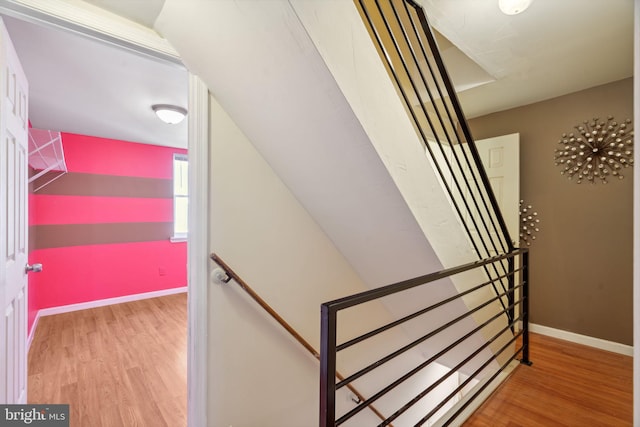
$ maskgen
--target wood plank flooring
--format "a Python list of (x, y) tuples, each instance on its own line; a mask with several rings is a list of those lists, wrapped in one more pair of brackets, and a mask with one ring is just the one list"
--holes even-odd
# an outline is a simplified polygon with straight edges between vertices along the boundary
[[(186, 427), (186, 324), (187, 318), (186, 293), (46, 317), (40, 319), (29, 355), (29, 403), (70, 403), (71, 426), (153, 426)], [(632, 358), (532, 333), (531, 340), (532, 367), (520, 366), (463, 426), (468, 427), (632, 426)]]
[(70, 403), (70, 425), (76, 427), (126, 426), (175, 427), (186, 426), (187, 310), (187, 293), (161, 297), (43, 317), (39, 321), (29, 353), (28, 403)]
[(632, 400), (633, 377), (631, 357), (605, 351), (536, 334), (531, 334), (531, 353), (532, 367), (521, 365), (467, 421), (464, 427), (520, 427), (549, 426), (587, 427), (604, 426), (608, 427), (631, 426), (633, 417)]

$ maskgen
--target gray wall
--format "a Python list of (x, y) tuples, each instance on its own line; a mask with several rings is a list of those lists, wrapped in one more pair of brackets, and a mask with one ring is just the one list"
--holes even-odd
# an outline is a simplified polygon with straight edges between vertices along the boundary
[(624, 181), (615, 180), (607, 184), (579, 184), (560, 175), (560, 167), (554, 165), (554, 151), (562, 134), (574, 131), (574, 126), (594, 117), (605, 119), (611, 115), (618, 120), (633, 119), (633, 79), (630, 78), (549, 100), (469, 120), (474, 138), (479, 139), (511, 133), (519, 132), (521, 137), (521, 198), (538, 212), (541, 222), (539, 235), (531, 246), (531, 321), (537, 324), (625, 344), (632, 345), (632, 279), (632, 214), (633, 169), (623, 169)]

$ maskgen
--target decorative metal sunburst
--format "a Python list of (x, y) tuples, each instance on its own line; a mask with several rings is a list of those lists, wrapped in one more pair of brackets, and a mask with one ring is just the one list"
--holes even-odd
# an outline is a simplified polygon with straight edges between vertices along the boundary
[(533, 210), (531, 205), (525, 205), (523, 200), (520, 200), (520, 221), (521, 225), (520, 232), (520, 240), (528, 246), (531, 245), (532, 241), (536, 239), (535, 233), (539, 232), (539, 225), (540, 221), (538, 217), (538, 213)]
[(578, 133), (563, 134), (558, 143), (562, 146), (555, 149), (555, 164), (564, 168), (560, 173), (571, 179), (575, 178), (578, 184), (584, 180), (595, 184), (598, 180), (606, 184), (610, 177), (624, 178), (621, 172), (622, 169), (633, 165), (633, 129), (630, 119), (618, 124), (610, 115), (605, 123), (596, 118), (590, 121), (584, 121), (582, 125), (575, 126)]

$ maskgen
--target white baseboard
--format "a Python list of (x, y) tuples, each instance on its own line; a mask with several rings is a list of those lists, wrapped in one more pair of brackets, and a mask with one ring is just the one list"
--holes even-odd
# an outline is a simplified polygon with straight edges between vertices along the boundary
[[(81, 310), (128, 302), (157, 297), (187, 292), (188, 287), (184, 287), (172, 288), (168, 289), (124, 296), (105, 299), (86, 302), (55, 307), (46, 308), (39, 310), (36, 319), (37, 319), (41, 316), (45, 316)], [(32, 334), (35, 329), (35, 323), (32, 329)]]
[(180, 293), (187, 292), (188, 287), (184, 287), (172, 288), (168, 289), (118, 297), (68, 305), (56, 307), (52, 307), (38, 310), (31, 329), (27, 339), (27, 352), (29, 351), (40, 317), (87, 309), (133, 301), (170, 295)]
[(40, 311), (38, 311), (35, 318), (30, 332), (28, 336), (26, 347), (27, 353), (28, 353), (37, 327), (39, 319), (40, 319)]
[(633, 356), (633, 347), (628, 345), (579, 334), (536, 324), (530, 323), (528, 329), (532, 332), (561, 339), (572, 342), (589, 346), (596, 348), (629, 356)]

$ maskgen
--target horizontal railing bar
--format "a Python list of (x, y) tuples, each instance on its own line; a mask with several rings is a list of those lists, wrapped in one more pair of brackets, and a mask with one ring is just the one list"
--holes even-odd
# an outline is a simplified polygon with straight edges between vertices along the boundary
[[(424, 397), (431, 391), (467, 363), (494, 342), (502, 335), (509, 330), (516, 324), (517, 320), (513, 320), (504, 328), (481, 346), (470, 355), (454, 367), (450, 369), (450, 371), (420, 393), (401, 408), (381, 423), (378, 427), (387, 426), (394, 420)], [(465, 383), (471, 380), (479, 372), (483, 369), (508, 347), (516, 338), (514, 337), (490, 358), (465, 381)], [(431, 411), (428, 416), (427, 419), (435, 413), (435, 411)], [(442, 401), (440, 405), (444, 405)]]
[[(515, 291), (515, 288), (491, 299), (455, 318), (432, 331), (395, 351), (353, 374), (336, 385), (336, 390), (382, 365), (387, 362), (400, 355), (421, 343), (429, 339), (467, 317), (493, 303), (507, 294)], [(510, 307), (506, 307), (497, 313), (501, 315), (505, 313), (512, 307), (515, 307), (516, 302)]]
[[(419, 365), (376, 393), (372, 397), (361, 403), (361, 406), (357, 407), (350, 411), (340, 418), (336, 424), (337, 426), (363, 410), (366, 405), (371, 404), (408, 379), (435, 361), (489, 324), (503, 315), (505, 311), (501, 311), (490, 318), (454, 342)], [(504, 333), (511, 326), (507, 326), (500, 334)], [(520, 317), (513, 322), (520, 320), (522, 318)]]
[(476, 286), (439, 302), (395, 321), (382, 326), (374, 330), (336, 346), (336, 351), (338, 352), (349, 347), (396, 326), (417, 317), (443, 305), (467, 295), (491, 284), (496, 280), (508, 277), (521, 270), (516, 268), (513, 273), (507, 273), (494, 279), (491, 279)]
[(459, 266), (450, 268), (411, 279), (406, 280), (385, 286), (338, 299), (328, 302), (322, 304), (331, 307), (337, 311), (341, 310), (405, 290), (464, 272), (485, 266), (516, 255), (526, 250), (522, 248), (517, 248), (510, 252), (481, 260), (475, 261)]

